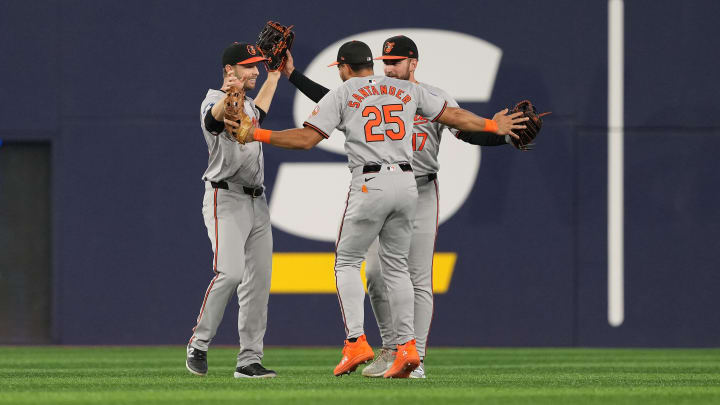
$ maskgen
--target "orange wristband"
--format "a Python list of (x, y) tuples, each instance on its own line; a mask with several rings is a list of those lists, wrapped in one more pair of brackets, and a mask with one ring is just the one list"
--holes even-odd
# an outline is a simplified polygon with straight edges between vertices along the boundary
[(489, 119), (485, 119), (485, 126), (484, 131), (489, 132), (497, 133), (498, 129), (498, 127), (497, 123), (493, 120)]
[(267, 129), (255, 128), (253, 136), (255, 140), (261, 142), (266, 143), (270, 143), (270, 138), (272, 131)]

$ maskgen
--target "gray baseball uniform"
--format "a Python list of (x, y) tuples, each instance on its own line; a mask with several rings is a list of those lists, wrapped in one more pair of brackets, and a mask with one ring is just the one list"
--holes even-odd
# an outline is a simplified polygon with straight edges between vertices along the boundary
[(411, 131), (416, 113), (434, 119), (442, 114), (447, 104), (444, 99), (413, 83), (383, 76), (368, 76), (348, 79), (343, 85), (324, 96), (304, 125), (313, 128), (327, 138), (335, 127), (346, 134), (345, 149), (348, 154), (352, 180), (336, 246), (335, 275), (339, 301), (344, 320), (347, 337), (354, 338), (363, 334), (364, 310), (364, 292), (360, 276), (360, 268), (371, 243), (378, 237), (378, 256), (382, 266), (382, 277), (388, 292), (387, 297), (391, 312), (392, 326), (398, 342), (404, 343), (415, 338), (414, 327), (414, 301), (413, 288), (408, 271), (408, 256), (417, 200), (417, 185), (409, 164), (413, 159)]
[[(446, 127), (455, 135), (458, 130), (419, 115), (415, 115), (413, 131), (413, 164), (418, 190), (418, 202), (412, 230), (412, 236), (408, 260), (408, 268), (414, 289), (414, 326), (418, 355), (424, 357), (433, 311), (432, 265), (438, 224), (439, 206), (438, 185), (436, 175), (439, 169), (438, 155), (442, 133)], [(392, 327), (391, 309), (386, 287), (382, 276), (381, 265), (378, 253), (377, 240), (369, 248), (366, 258), (366, 274), (370, 299), (380, 331), (384, 348), (394, 348), (399, 342)], [(436, 87), (420, 82), (419, 85), (442, 97), (450, 107), (458, 107), (457, 102), (446, 92)]]
[[(208, 167), (202, 178), (206, 181), (202, 212), (214, 254), (212, 266), (215, 274), (206, 291), (189, 346), (206, 351), (218, 328), (230, 297), (237, 293), (239, 307), (238, 326), (240, 349), (237, 359), (237, 366), (241, 367), (254, 363), (260, 363), (263, 356), (263, 339), (266, 329), (268, 300), (270, 287), (272, 256), (272, 238), (268, 206), (263, 190), (264, 168), (262, 145), (258, 142), (242, 145), (234, 141), (227, 132), (211, 133), (205, 127), (203, 119), (208, 110), (226, 95), (221, 91), (210, 89), (201, 105), (200, 116), (203, 132), (209, 151)], [(251, 98), (245, 97), (244, 111), (255, 120), (260, 119), (260, 113)]]

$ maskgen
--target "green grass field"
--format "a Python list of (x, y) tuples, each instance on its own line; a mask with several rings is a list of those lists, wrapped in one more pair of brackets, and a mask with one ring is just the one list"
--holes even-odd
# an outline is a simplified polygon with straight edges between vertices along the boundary
[(359, 372), (338, 379), (331, 374), (340, 353), (339, 348), (267, 348), (264, 364), (278, 372), (278, 378), (267, 380), (237, 380), (233, 378), (236, 348), (212, 347), (208, 355), (210, 371), (206, 377), (196, 377), (187, 372), (184, 365), (184, 347), (0, 347), (0, 404), (197, 404), (258, 402), (267, 403), (331, 403), (356, 404), (396, 403), (419, 404), (482, 403), (522, 404), (679, 404), (720, 403), (720, 349), (684, 349), (664, 350), (642, 349), (531, 349), (433, 348), (426, 362), (427, 380), (388, 380), (363, 378)]

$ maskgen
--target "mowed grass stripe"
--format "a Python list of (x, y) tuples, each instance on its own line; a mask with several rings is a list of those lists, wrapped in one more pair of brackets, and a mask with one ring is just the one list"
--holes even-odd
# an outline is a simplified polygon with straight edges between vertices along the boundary
[(195, 377), (184, 369), (184, 347), (136, 347), (0, 347), (0, 404), (171, 404), (234, 403), (241, 401), (257, 401), (265, 403), (307, 403), (330, 402), (347, 404), (404, 403), (420, 404), (429, 403), (527, 403), (550, 404), (583, 402), (588, 404), (603, 403), (720, 403), (720, 349), (542, 349), (432, 348), (427, 359), (428, 380), (389, 380), (364, 378), (358, 373), (340, 378), (332, 377), (332, 369), (339, 357), (339, 348), (267, 348), (264, 365), (279, 371), (279, 378), (272, 380), (235, 380), (232, 376), (237, 348), (213, 347), (209, 353), (210, 372), (207, 377)]

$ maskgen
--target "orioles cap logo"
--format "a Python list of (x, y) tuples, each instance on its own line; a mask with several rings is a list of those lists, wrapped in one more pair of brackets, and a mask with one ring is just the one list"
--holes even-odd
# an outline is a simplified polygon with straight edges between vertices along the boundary
[(394, 42), (388, 42), (385, 44), (384, 53), (390, 53), (395, 44)]
[(317, 105), (314, 109), (311, 114), (312, 116), (316, 116), (319, 113), (320, 109), (319, 105)]
[(254, 46), (252, 45), (247, 45), (247, 49), (248, 53), (252, 55), (256, 55), (256, 50)]

